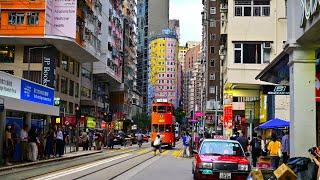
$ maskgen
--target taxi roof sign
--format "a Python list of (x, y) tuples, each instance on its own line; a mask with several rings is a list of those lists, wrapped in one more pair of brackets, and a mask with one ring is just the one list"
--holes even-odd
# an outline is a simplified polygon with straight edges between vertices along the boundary
[(216, 139), (227, 140), (227, 138), (225, 136), (221, 135), (214, 135), (214, 139)]

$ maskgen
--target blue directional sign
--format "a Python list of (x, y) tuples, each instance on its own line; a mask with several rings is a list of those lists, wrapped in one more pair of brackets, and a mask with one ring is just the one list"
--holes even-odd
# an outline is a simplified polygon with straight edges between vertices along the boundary
[(54, 102), (54, 89), (53, 89), (36, 84), (22, 79), (21, 82), (21, 99), (25, 100), (42, 104), (45, 104), (53, 106)]

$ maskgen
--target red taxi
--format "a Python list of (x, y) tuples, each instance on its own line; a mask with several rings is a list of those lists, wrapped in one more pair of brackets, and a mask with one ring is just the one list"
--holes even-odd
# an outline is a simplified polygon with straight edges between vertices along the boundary
[(194, 177), (194, 179), (225, 179), (240, 180), (247, 179), (251, 168), (250, 163), (245, 154), (239, 142), (230, 140), (209, 139), (205, 139), (201, 144), (199, 149), (195, 155), (195, 159), (192, 164), (193, 167), (192, 170)]

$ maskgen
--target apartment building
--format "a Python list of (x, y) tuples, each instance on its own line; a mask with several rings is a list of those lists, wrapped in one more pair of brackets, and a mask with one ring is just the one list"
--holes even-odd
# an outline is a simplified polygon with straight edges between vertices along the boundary
[[(285, 1), (255, 0), (229, 0), (221, 4), (221, 21), (220, 56), (224, 59), (222, 67), (224, 94), (224, 110), (233, 112), (225, 116), (223, 123), (226, 135), (232, 135), (232, 129), (242, 130), (250, 136), (253, 127), (277, 115), (274, 115), (274, 101), (282, 101), (288, 104), (286, 96), (267, 96), (261, 91), (263, 86), (267, 83), (255, 79), (259, 72), (264, 68), (280, 53), (284, 43), (287, 39), (286, 24), (287, 24), (286, 15)], [(266, 103), (268, 108), (265, 112), (263, 107)]]
[(163, 31), (163, 33), (155, 37), (150, 42), (150, 55), (149, 53), (150, 60), (149, 89), (148, 87), (149, 97), (149, 108), (151, 108), (151, 103), (158, 99), (167, 99), (168, 101), (173, 103), (175, 107), (178, 107), (180, 101), (178, 91), (180, 87), (178, 87), (179, 83), (178, 82), (179, 79), (178, 74), (178, 46), (179, 48), (177, 37), (175, 32), (169, 29)]

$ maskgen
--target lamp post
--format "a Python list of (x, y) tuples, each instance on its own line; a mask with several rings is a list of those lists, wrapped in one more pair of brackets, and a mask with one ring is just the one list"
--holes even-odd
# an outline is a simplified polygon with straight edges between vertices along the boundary
[[(28, 48), (28, 72), (27, 70), (28, 73), (27, 78), (28, 76), (28, 80), (30, 80), (30, 65), (31, 61), (30, 63), (31, 59), (31, 50), (38, 49), (44, 49), (52, 47), (53, 46), (43, 46), (41, 47), (32, 47)], [(43, 57), (43, 52), (42, 55)]]

